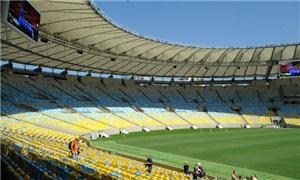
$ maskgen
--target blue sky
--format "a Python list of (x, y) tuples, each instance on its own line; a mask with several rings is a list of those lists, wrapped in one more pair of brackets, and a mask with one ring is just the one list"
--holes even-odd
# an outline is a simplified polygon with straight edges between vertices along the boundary
[(96, 3), (101, 10), (115, 22), (133, 31), (147, 36), (169, 41), (201, 46), (208, 47), (219, 47), (256, 46), (268, 44), (276, 44), (283, 43), (300, 42), (300, 1), (288, 2), (270, 1), (262, 2), (254, 1), (248, 2), (236, 1), (228, 2), (182, 1), (167, 1), (134, 1), (129, 0), (113, 2), (109, 1), (97, 1)]

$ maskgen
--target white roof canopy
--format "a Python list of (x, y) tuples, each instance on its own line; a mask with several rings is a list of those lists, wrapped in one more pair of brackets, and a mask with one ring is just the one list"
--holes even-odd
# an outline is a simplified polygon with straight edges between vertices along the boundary
[[(87, 71), (108, 73), (163, 76), (193, 76), (197, 77), (210, 76), (218, 77), (229, 76), (267, 75), (278, 72), (277, 60), (293, 60), (300, 59), (300, 43), (294, 44), (279, 45), (260, 47), (238, 48), (207, 48), (181, 45), (148, 38), (133, 33), (114, 24), (97, 9), (90, 1), (78, 0), (75, 1), (63, 0), (57, 1), (30, 1), (31, 4), (41, 12), (41, 20), (40, 37), (48, 39), (48, 43), (39, 42), (30, 44), (21, 34), (17, 33), (6, 25), (1, 22), (1, 59), (6, 60), (50, 67), (63, 68), (73, 70)], [(83, 54), (78, 53), (77, 50), (83, 51)]]

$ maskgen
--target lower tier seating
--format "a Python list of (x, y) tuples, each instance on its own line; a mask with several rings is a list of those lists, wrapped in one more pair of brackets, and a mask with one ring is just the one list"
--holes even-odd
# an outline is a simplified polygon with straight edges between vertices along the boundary
[(139, 125), (140, 126), (144, 127), (147, 126), (158, 126), (162, 124), (157, 121), (153, 120), (154, 119), (141, 112), (128, 112), (126, 113), (115, 113), (119, 116), (129, 120)]
[(248, 123), (251, 124), (270, 124), (272, 123), (270, 117), (271, 116), (261, 115), (262, 116), (258, 115), (243, 115), (243, 116)]
[(186, 124), (188, 123), (186, 122), (180, 117), (174, 113), (170, 112), (147, 112), (148, 115), (156, 119), (164, 124), (169, 125)]
[(178, 116), (179, 115), (183, 118), (187, 120), (189, 122), (193, 124), (213, 124), (214, 122), (210, 120), (210, 118), (203, 112), (178, 112)]
[(223, 113), (213, 112), (209, 112), (209, 113), (215, 120), (221, 124), (235, 123), (242, 124), (243, 124), (243, 122), (241, 118), (238, 114), (228, 113)]
[(287, 118), (289, 117), (285, 118), (284, 119), (287, 124), (293, 125), (300, 126), (300, 117), (296, 118)]
[(81, 146), (80, 147), (81, 151), (78, 162), (71, 159), (68, 147), (68, 143), (73, 137), (73, 136), (53, 130), (40, 127), (30, 123), (11, 119), (9, 118), (1, 118), (1, 161), (5, 164), (4, 167), (7, 171), (12, 173), (16, 179), (20, 178), (29, 179), (33, 178), (36, 179), (58, 179), (55, 177), (67, 177), (67, 179), (81, 179), (87, 175), (91, 177), (91, 179), (100, 179), (104, 177), (112, 177), (116, 179), (175, 179), (189, 179), (183, 173), (164, 168), (155, 165), (151, 174), (145, 172), (145, 168), (143, 162), (137, 161), (94, 148), (87, 145), (84, 141), (80, 141)]

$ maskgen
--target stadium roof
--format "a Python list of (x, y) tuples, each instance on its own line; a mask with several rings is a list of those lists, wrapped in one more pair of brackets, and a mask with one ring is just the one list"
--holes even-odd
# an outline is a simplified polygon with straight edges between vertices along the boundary
[(217, 77), (232, 76), (249, 76), (258, 75), (267, 76), (278, 72), (278, 61), (283, 60), (296, 60), (300, 59), (300, 43), (280, 45), (273, 45), (262, 47), (232, 48), (212, 48), (189, 46), (171, 43), (159, 40), (144, 37), (135, 33), (133, 33), (111, 22), (95, 5), (92, 1), (78, 0), (74, 1), (64, 0), (54, 1), (30, 1), (41, 13), (40, 37), (48, 40), (48, 42), (29, 43), (26, 39), (1, 22), (1, 59), (30, 64), (74, 70), (107, 73), (164, 76), (202, 77), (211, 76)]

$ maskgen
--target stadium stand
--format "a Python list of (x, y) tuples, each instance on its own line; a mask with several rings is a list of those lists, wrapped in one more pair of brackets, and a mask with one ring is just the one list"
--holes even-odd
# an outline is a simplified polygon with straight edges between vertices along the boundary
[[(54, 78), (40, 77), (27, 77), (23, 75), (10, 75), (2, 74), (8, 78), (2, 78), (2, 91), (5, 96), (2, 96), (2, 113), (7, 115), (12, 118), (34, 123), (44, 126), (48, 125), (60, 129), (73, 129), (75, 134), (86, 134), (90, 132), (99, 132), (108, 129), (130, 129), (137, 130), (143, 127), (168, 126), (178, 127), (196, 125), (200, 126), (221, 124), (225, 126), (242, 126), (246, 124), (255, 125), (272, 124), (271, 116), (276, 116), (275, 112), (270, 109), (273, 104), (280, 104), (278, 111), (289, 123), (298, 124), (295, 121), (299, 116), (296, 105), (289, 104), (285, 105), (279, 97), (279, 93), (275, 91), (270, 95), (268, 91), (264, 90), (265, 86), (255, 86), (246, 87), (240, 86), (223, 88), (228, 92), (235, 92), (235, 98), (234, 95), (223, 97), (220, 92), (225, 93), (218, 87), (214, 88), (212, 87), (208, 88), (194, 87), (188, 90), (192, 94), (198, 94), (198, 99), (193, 99), (189, 102), (184, 99), (184, 90), (176, 86), (171, 88), (148, 85), (147, 87), (135, 84), (125, 87), (120, 83), (114, 83), (112, 87), (108, 84), (104, 88), (94, 77), (94, 82), (90, 85), (78, 81), (70, 80), (58, 80)], [(100, 92), (100, 95), (95, 98), (91, 94), (96, 94)], [(83, 86), (89, 93), (78, 87)], [(56, 86), (59, 82), (64, 85)], [(202, 101), (201, 94), (205, 95)], [(274, 98), (271, 102), (269, 98)], [(232, 109), (236, 106), (237, 110)], [(136, 94), (132, 92), (141, 92)]]
[(73, 137), (73, 136), (60, 132), (43, 128), (24, 122), (15, 120), (8, 117), (1, 117), (1, 124), (2, 131), (1, 136), (1, 149), (2, 147), (1, 161), (8, 170), (7, 172), (12, 173), (16, 179), (23, 177), (26, 179), (29, 174), (33, 176), (27, 178), (43, 179), (41, 178), (54, 179), (58, 177), (86, 179), (86, 176), (93, 177), (97, 179), (101, 177), (112, 177), (121, 179), (167, 179), (171, 178), (176, 179), (189, 179), (185, 175), (176, 171), (168, 170), (157, 166), (153, 169), (153, 173), (150, 175), (144, 172), (143, 166), (142, 162), (135, 161), (130, 159), (92, 148), (81, 142), (81, 150), (82, 152), (78, 161), (71, 160), (68, 153), (67, 144)]
[[(193, 125), (200, 127), (214, 127), (218, 124), (227, 127), (239, 127), (247, 124), (258, 126), (273, 124), (271, 117), (277, 114), (283, 118), (288, 125), (300, 125), (299, 105), (283, 103), (278, 92), (274, 90), (272, 97), (277, 97), (270, 101), (266, 98), (260, 98), (256, 90), (260, 91), (260, 97), (266, 97), (268, 92), (263, 89), (266, 85), (256, 85), (227, 87), (227, 91), (236, 92), (240, 97), (229, 96), (225, 98), (222, 91), (217, 87), (204, 88), (200, 87), (189, 88), (189, 93), (194, 94), (198, 100), (185, 98), (186, 90), (175, 86), (163, 87), (152, 85), (142, 86), (138, 84), (122, 85), (121, 80), (110, 87), (109, 80), (106, 80), (106, 87), (99, 83), (98, 78), (93, 78), (93, 83), (87, 84), (83, 76), (82, 81), (57, 80), (56, 78), (32, 76), (16, 74), (8, 74), (2, 71), (1, 90), (1, 129), (2, 149), (1, 160), (6, 173), (13, 174), (14, 178), (42, 178), (55, 179), (59, 177), (80, 178), (87, 175), (92, 178), (101, 177), (110, 177), (122, 179), (170, 179), (189, 179), (180, 172), (155, 166), (154, 171), (151, 175), (145, 173), (141, 162), (117, 155), (110, 154), (102, 150), (97, 150), (81, 141), (83, 150), (78, 162), (71, 160), (68, 154), (67, 143), (77, 134), (90, 139), (92, 133), (97, 133), (105, 132), (109, 134), (118, 132), (123, 129), (130, 131), (139, 131), (145, 127), (151, 129), (162, 129), (168, 126), (176, 128), (189, 127)], [(272, 105), (279, 105), (277, 112), (271, 109)], [(273, 83), (278, 89), (283, 80)], [(64, 86), (55, 86), (60, 82)], [(234, 110), (234, 106), (238, 106), (238, 110)], [(95, 96), (100, 92), (102, 96)], [(208, 93), (212, 91), (220, 93)], [(247, 88), (251, 89), (249, 93)]]

